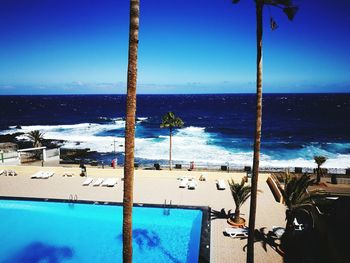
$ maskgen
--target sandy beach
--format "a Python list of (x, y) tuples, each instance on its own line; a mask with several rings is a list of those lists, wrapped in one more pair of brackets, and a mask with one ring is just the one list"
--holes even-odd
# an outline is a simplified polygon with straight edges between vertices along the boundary
[[(47, 167), (25, 166), (4, 166), (0, 168), (14, 170), (19, 174), (15, 176), (0, 176), (0, 196), (29, 197), (69, 199), (71, 195), (76, 195), (79, 200), (111, 202), (122, 202), (123, 190), (123, 183), (120, 179), (116, 187), (88, 186), (81, 186), (85, 178), (79, 176), (80, 171), (79, 167)], [(166, 201), (176, 205), (209, 206), (214, 211), (223, 211), (227, 212), (234, 209), (234, 203), (229, 189), (222, 191), (216, 189), (216, 180), (220, 178), (226, 180), (232, 178), (238, 182), (246, 174), (242, 173), (206, 172), (208, 181), (200, 182), (196, 190), (191, 190), (180, 188), (178, 178), (182, 176), (192, 177), (198, 180), (203, 172), (197, 171), (159, 170), (135, 170), (134, 203), (162, 204)], [(224, 229), (229, 226), (224, 218), (218, 218), (212, 217), (211, 224), (211, 262), (245, 262), (246, 258), (245, 247), (247, 240), (233, 239), (224, 235)], [(272, 226), (284, 226), (284, 206), (276, 202), (266, 182), (269, 174), (261, 174), (259, 178), (259, 188), (262, 192), (258, 196), (258, 202), (256, 224), (256, 229), (265, 228), (265, 233), (271, 230)], [(282, 257), (268, 245), (266, 252), (263, 248), (262, 243), (256, 241), (255, 248), (256, 262), (283, 262)], [(121, 179), (123, 175), (123, 169), (105, 169), (88, 167), (88, 177), (99, 178), (117, 177)], [(50, 179), (30, 179), (31, 175), (39, 171), (51, 171), (55, 173)], [(244, 218), (249, 219), (249, 201), (243, 205), (241, 211)], [(75, 173), (72, 177), (62, 176), (66, 173)]]

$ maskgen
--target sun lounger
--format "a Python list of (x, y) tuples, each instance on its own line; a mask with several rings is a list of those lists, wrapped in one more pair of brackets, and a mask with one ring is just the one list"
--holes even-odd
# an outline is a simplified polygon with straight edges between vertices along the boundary
[(293, 224), (294, 226), (294, 230), (301, 231), (304, 229), (304, 225), (303, 224), (299, 224), (297, 220), (297, 218), (294, 218)]
[(189, 180), (187, 186), (189, 187), (187, 188), (193, 190), (196, 189), (197, 185), (198, 185), (196, 181), (193, 179), (191, 180)]
[(182, 188), (186, 188), (188, 183), (188, 179), (189, 178), (185, 177), (180, 179), (181, 181), (179, 187)]
[(55, 174), (52, 172), (41, 172), (41, 176), (37, 177), (38, 178), (44, 179), (48, 179), (48, 178), (53, 176)]
[(50, 174), (46, 172), (44, 172), (42, 173), (40, 178), (43, 179), (48, 179), (50, 176)]
[(109, 183), (110, 178), (105, 179), (102, 183), (101, 186), (107, 186)]
[(33, 179), (37, 179), (42, 178), (42, 172), (38, 172), (34, 174), (30, 177)]
[(279, 239), (282, 237), (285, 232), (285, 228), (281, 227), (273, 226), (272, 229), (273, 234), (274, 232), (275, 237), (277, 237)]
[(241, 237), (248, 237), (248, 228), (226, 228), (225, 231), (229, 236), (233, 238), (239, 237), (243, 238)]
[(86, 179), (82, 184), (83, 186), (87, 186), (91, 184), (93, 180), (93, 178), (86, 178)]
[(48, 179), (48, 178), (53, 176), (55, 174), (52, 172), (46, 172), (40, 171), (31, 176), (32, 179)]
[(217, 181), (217, 186), (218, 190), (225, 190), (226, 188), (226, 182), (225, 184), (224, 180), (220, 179), (218, 180)]
[(0, 170), (0, 175), (4, 174), (6, 172), (4, 170)]
[(117, 185), (117, 178), (109, 178), (105, 180), (102, 184), (102, 186), (104, 186), (113, 187), (116, 183)]
[(100, 178), (96, 179), (96, 180), (93, 184), (93, 186), (99, 186), (103, 183), (104, 179), (103, 178)]

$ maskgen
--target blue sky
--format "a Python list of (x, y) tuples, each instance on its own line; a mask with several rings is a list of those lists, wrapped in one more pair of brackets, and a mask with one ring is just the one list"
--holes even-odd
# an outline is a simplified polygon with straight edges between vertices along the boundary
[[(129, 1), (125, 0), (0, 0), (0, 94), (30, 94), (125, 93), (128, 46)], [(230, 0), (174, 0), (170, 1), (156, 0), (141, 0), (138, 86), (138, 93), (244, 93), (255, 92), (256, 65), (255, 8), (253, 0), (241, 0), (241, 4), (233, 5)], [(301, 7), (294, 21), (290, 22), (280, 10), (275, 8), (264, 8), (264, 92), (350, 92), (350, 15), (350, 0), (329, 1), (323, 0), (309, 0), (296, 2)], [(270, 14), (278, 22), (279, 28), (272, 32), (269, 27)]]

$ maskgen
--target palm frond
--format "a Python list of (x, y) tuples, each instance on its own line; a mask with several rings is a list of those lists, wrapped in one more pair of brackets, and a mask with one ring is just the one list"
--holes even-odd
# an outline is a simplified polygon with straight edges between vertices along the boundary
[(245, 185), (244, 182), (240, 184), (239, 183), (235, 183), (233, 179), (232, 178), (229, 182), (229, 184), (232, 196), (234, 200), (235, 204), (237, 208), (240, 208), (250, 196), (251, 194), (251, 186)]
[(38, 130), (33, 130), (35, 131), (28, 132), (26, 135), (29, 140), (33, 142), (33, 146), (36, 147), (40, 147), (42, 142), (44, 138), (44, 133), (43, 133)]
[(312, 220), (312, 224), (314, 224), (315, 220), (313, 209), (316, 205), (314, 199), (322, 198), (327, 194), (317, 189), (316, 190), (308, 191), (308, 187), (312, 185), (315, 180), (310, 178), (310, 175), (304, 174), (298, 177), (297, 176), (293, 177), (289, 176), (286, 177), (284, 190), (282, 190), (282, 194), (284, 198), (286, 207), (287, 207), (286, 214), (286, 218), (290, 220), (294, 217), (301, 213), (306, 214), (310, 216)]
[(315, 162), (318, 166), (319, 167), (326, 162), (327, 158), (323, 156), (314, 156), (314, 160)]
[(173, 112), (169, 112), (163, 116), (162, 119), (162, 123), (160, 125), (161, 128), (170, 128), (179, 127), (183, 127), (184, 123), (181, 118), (177, 117)]

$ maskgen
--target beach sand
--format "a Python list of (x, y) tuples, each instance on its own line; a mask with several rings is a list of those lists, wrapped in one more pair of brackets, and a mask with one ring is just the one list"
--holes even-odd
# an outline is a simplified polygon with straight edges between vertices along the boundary
[[(216, 180), (220, 178), (226, 180), (232, 178), (239, 183), (244, 173), (207, 172), (207, 181), (198, 181), (198, 186), (196, 190), (180, 189), (178, 178), (182, 176), (192, 177), (198, 180), (203, 172), (178, 170), (135, 170), (134, 195), (134, 203), (164, 204), (165, 200), (175, 205), (209, 206), (216, 211), (234, 211), (234, 203), (229, 189), (222, 191), (216, 189)], [(11, 196), (68, 199), (70, 195), (77, 195), (78, 200), (88, 200), (122, 202), (123, 188), (123, 182), (119, 181), (115, 187), (107, 187), (81, 186), (85, 178), (79, 176), (80, 171), (79, 167), (47, 167), (25, 166), (2, 166), (1, 169), (9, 169), (14, 170), (19, 174), (15, 176), (0, 176), (0, 196)], [(221, 218), (211, 219), (211, 262), (246, 262), (246, 239), (233, 239), (224, 235), (225, 228), (229, 227), (225, 219)], [(256, 229), (266, 228), (265, 233), (271, 230), (272, 226), (285, 226), (285, 209), (283, 205), (276, 202), (266, 182), (269, 174), (260, 174), (258, 187), (262, 192), (258, 194), (258, 199), (256, 223)], [(283, 262), (283, 258), (268, 245), (265, 252), (262, 242), (255, 242), (255, 262)], [(106, 169), (87, 167), (88, 177), (99, 178), (117, 177), (122, 178), (123, 169)], [(39, 171), (51, 171), (56, 174), (48, 179), (31, 179), (30, 176)], [(249, 219), (249, 199), (241, 208), (242, 217)], [(72, 177), (61, 176), (65, 173), (75, 173)]]

